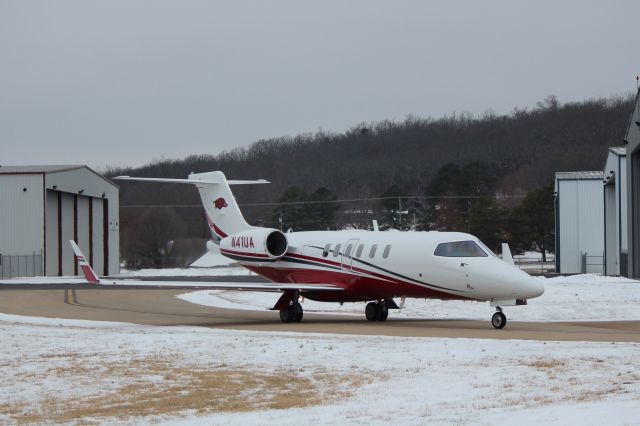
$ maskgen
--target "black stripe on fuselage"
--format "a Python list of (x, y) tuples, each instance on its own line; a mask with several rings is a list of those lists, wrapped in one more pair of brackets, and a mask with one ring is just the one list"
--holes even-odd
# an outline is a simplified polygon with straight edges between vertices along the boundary
[(295, 263), (304, 264), (312, 266), (319, 266), (328, 268), (333, 269), (339, 271), (343, 271), (343, 269), (335, 266), (320, 262), (317, 262), (306, 260), (290, 257), (286, 255), (279, 259), (280, 260)]

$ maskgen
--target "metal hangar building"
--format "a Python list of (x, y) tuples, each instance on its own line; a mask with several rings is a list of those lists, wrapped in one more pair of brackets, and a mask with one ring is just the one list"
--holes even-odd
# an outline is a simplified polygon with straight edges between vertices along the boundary
[(555, 178), (555, 235), (556, 241), (555, 254), (556, 272), (563, 273), (603, 273), (604, 228), (603, 171), (582, 171), (580, 172), (557, 172)]
[(78, 274), (78, 267), (68, 240), (75, 240), (97, 273), (101, 275), (119, 274), (119, 190), (117, 186), (85, 165), (46, 165), (42, 166), (0, 166), (0, 278), (10, 278), (20, 276), (66, 276)]
[(627, 181), (626, 193), (627, 199), (627, 217), (628, 263), (627, 267), (628, 277), (640, 278), (640, 88), (636, 96), (634, 110), (630, 119), (625, 138), (626, 145)]
[(604, 275), (621, 275), (626, 276), (628, 271), (627, 199), (626, 160), (626, 147), (613, 147), (609, 149), (603, 173), (604, 193), (604, 242), (605, 246), (604, 257)]

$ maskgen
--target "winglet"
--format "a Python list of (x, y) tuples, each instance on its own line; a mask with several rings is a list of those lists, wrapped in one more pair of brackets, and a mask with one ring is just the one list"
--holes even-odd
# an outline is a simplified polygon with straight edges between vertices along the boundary
[(508, 263), (515, 266), (514, 260), (511, 253), (508, 243), (502, 243), (502, 260), (503, 260)]
[(96, 284), (100, 283), (99, 279), (89, 264), (86, 260), (83, 254), (77, 245), (73, 240), (69, 240), (70, 243), (75, 255), (75, 258), (79, 265), (86, 279), (89, 283)]

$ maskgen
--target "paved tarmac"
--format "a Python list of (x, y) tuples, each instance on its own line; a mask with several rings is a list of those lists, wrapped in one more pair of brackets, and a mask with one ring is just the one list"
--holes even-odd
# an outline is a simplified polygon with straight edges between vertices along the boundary
[[(36, 290), (0, 289), (0, 312), (10, 314), (59, 318), (112, 321), (164, 326), (188, 325), (228, 329), (314, 333), (327, 333), (371, 335), (502, 339), (518, 339), (552, 341), (640, 342), (640, 321), (608, 322), (509, 322), (503, 330), (494, 330), (489, 322), (492, 310), (487, 306), (487, 321), (456, 319), (394, 319), (392, 310), (386, 322), (369, 322), (363, 317), (305, 313), (302, 323), (281, 324), (277, 312), (271, 311), (258, 312), (225, 309), (201, 306), (178, 299), (174, 296), (189, 290), (181, 289), (95, 289), (66, 289)], [(274, 303), (278, 296), (274, 293)]]

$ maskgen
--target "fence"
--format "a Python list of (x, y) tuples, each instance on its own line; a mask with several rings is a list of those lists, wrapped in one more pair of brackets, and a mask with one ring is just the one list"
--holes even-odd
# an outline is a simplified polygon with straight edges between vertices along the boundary
[(34, 254), (30, 255), (4, 255), (0, 254), (0, 278), (7, 279), (5, 278), (43, 276), (43, 272), (42, 268), (43, 264), (43, 258), (42, 254)]
[(198, 256), (157, 256), (153, 257), (133, 256), (124, 261), (123, 264), (124, 268), (131, 270), (145, 269), (150, 268), (152, 269), (157, 268), (161, 269), (168, 268), (185, 268), (198, 259)]
[(555, 271), (555, 263), (553, 259), (544, 262), (540, 259), (515, 258), (514, 261), (515, 265), (522, 270), (523, 270), (530, 274), (535, 275), (541, 275)]
[(595, 273), (604, 274), (604, 255), (589, 255), (583, 251), (581, 254), (581, 273)]

